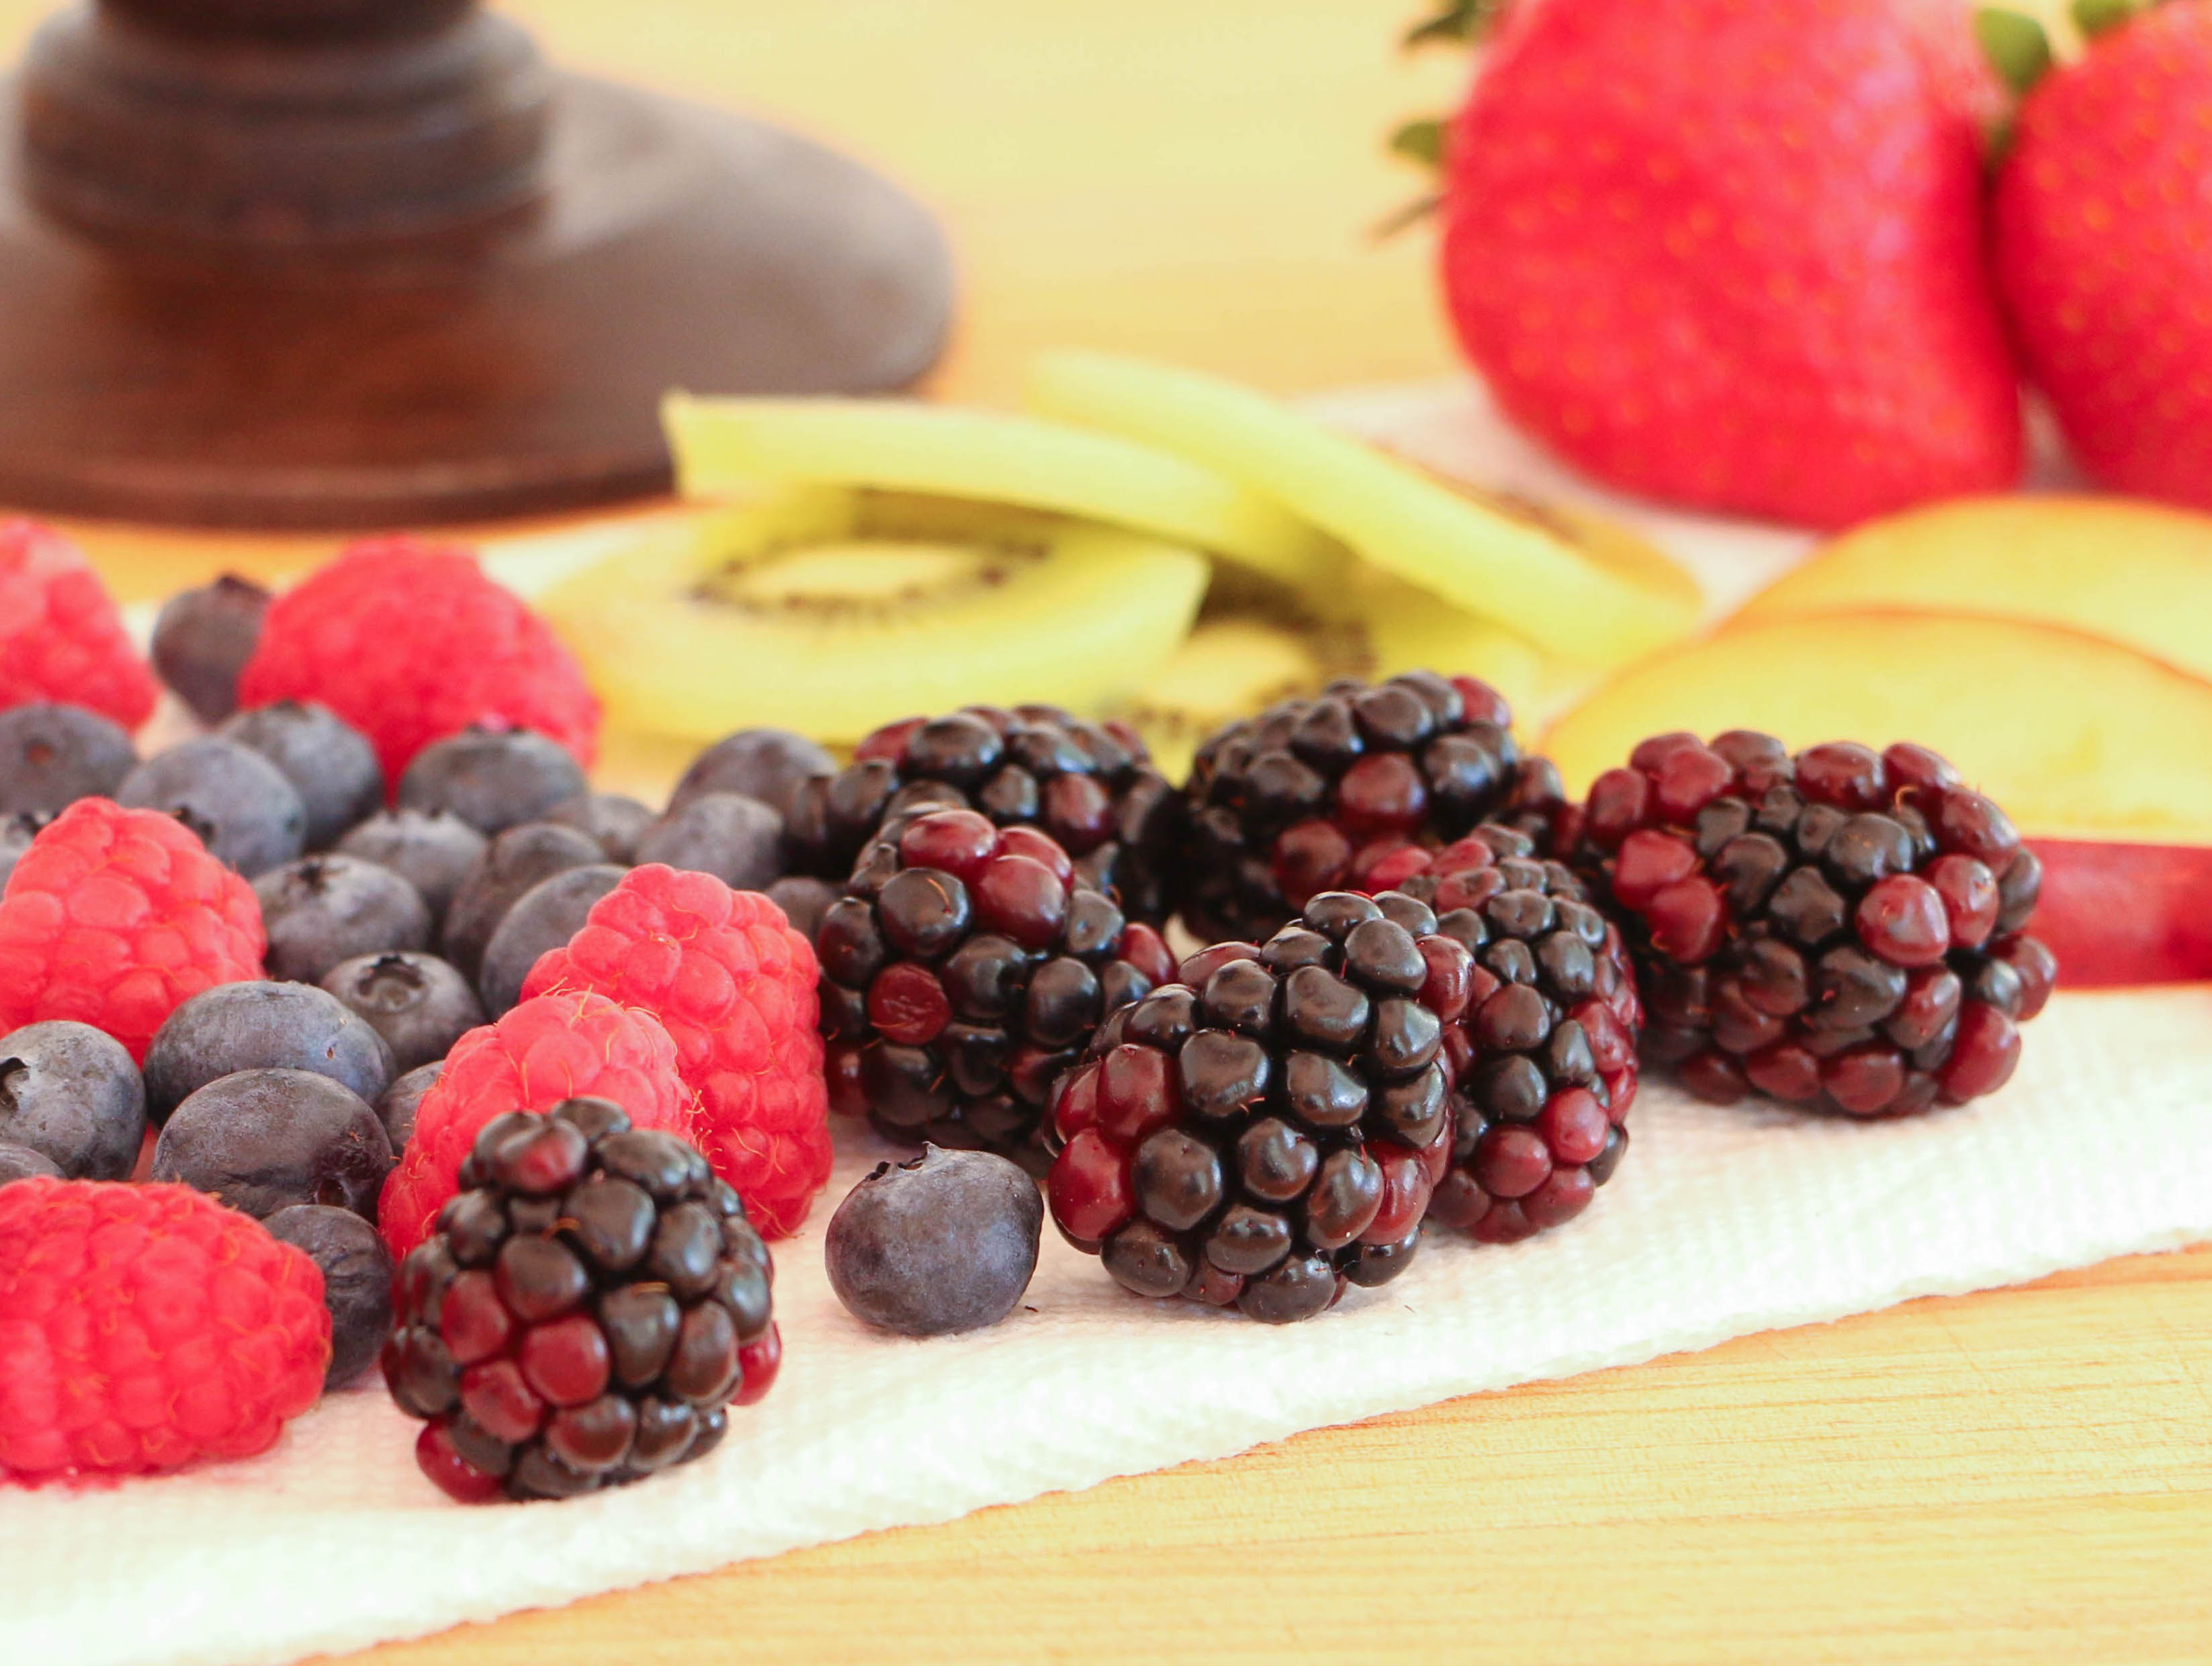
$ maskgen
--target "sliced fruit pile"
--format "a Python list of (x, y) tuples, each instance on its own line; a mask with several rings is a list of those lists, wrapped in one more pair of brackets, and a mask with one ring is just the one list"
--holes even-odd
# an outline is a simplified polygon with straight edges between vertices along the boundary
[(1656, 551), (1617, 528), (1468, 493), (1230, 383), (1135, 360), (1065, 353), (1038, 362), (1025, 416), (887, 402), (670, 398), (665, 416), (684, 492), (733, 506), (556, 584), (544, 605), (620, 718), (634, 727), (702, 740), (746, 724), (781, 724), (846, 745), (914, 711), (1040, 702), (1127, 721), (1175, 775), (1212, 728), (1279, 698), (1310, 695), (1336, 676), (1386, 675), (1437, 662), (1467, 667), (1526, 699), (1673, 640), (1696, 619), (1697, 587)]

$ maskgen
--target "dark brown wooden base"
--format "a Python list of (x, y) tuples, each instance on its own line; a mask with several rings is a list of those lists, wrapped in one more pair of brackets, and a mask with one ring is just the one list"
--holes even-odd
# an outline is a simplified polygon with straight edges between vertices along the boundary
[[(883, 179), (820, 145), (756, 121), (580, 77), (557, 77), (542, 196), (495, 221), (433, 236), (301, 251), (90, 236), (60, 225), (26, 201), (16, 161), (0, 160), (0, 502), (16, 508), (216, 526), (343, 528), (461, 520), (599, 503), (664, 489), (670, 477), (656, 415), (663, 391), (865, 393), (906, 387), (933, 364), (947, 336), (952, 299), (951, 262), (942, 234), (925, 210)], [(16, 126), (11, 93), (0, 131)]]

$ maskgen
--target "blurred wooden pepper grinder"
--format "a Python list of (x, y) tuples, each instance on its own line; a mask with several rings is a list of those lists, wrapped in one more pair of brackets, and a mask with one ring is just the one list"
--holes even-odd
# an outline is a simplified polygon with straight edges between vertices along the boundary
[(0, 173), (0, 503), (16, 508), (215, 525), (342, 526), (451, 520), (605, 502), (660, 489), (668, 477), (654, 410), (662, 390), (871, 392), (907, 386), (934, 362), (947, 330), (952, 288), (945, 240), (927, 213), (884, 180), (820, 145), (757, 122), (549, 70), (525, 32), (467, 0), (106, 0), (52, 18), (36, 36), (12, 93), (20, 137)]

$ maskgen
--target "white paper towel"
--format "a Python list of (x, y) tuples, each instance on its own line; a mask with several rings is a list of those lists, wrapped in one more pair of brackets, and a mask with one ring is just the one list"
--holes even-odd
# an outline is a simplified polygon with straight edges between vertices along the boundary
[[(1900, 1124), (1856, 1125), (1759, 1105), (1717, 1110), (1649, 1085), (1637, 1104), (1631, 1153), (1585, 1217), (1515, 1248), (1480, 1248), (1448, 1232), (1432, 1239), (1407, 1277), (1305, 1325), (1276, 1329), (1186, 1304), (1139, 1302), (1050, 1234), (1024, 1310), (981, 1335), (917, 1342), (868, 1333), (828, 1291), (819, 1250), (830, 1207), (889, 1149), (843, 1127), (837, 1175), (805, 1231), (776, 1250), (784, 1375), (765, 1403), (735, 1415), (726, 1444), (702, 1464), (619, 1493), (556, 1505), (470, 1509), (447, 1503), (414, 1468), (411, 1424), (374, 1383), (325, 1400), (262, 1459), (86, 1492), (0, 1490), (0, 1662), (9, 1666), (244, 1666), (359, 1647), (895, 1525), (927, 1523), (1451, 1396), (1642, 1360), (1753, 1332), (2026, 1280), (2119, 1255), (2212, 1238), (2212, 988), (2060, 998), (2029, 1030), (2019, 1077), (1991, 1101)], [(1463, 386), (1345, 397), (1329, 406), (1345, 422), (1480, 478), (1622, 506), (1570, 482), (1514, 439)], [(1803, 552), (1802, 536), (1631, 508), (1627, 514), (1693, 564), (1717, 600), (1741, 594)], [(572, 538), (515, 549), (519, 572), (574, 560)]]
[[(916, 1342), (869, 1333), (835, 1303), (820, 1264), (825, 1207), (778, 1253), (777, 1310), (787, 1347), (782, 1377), (764, 1402), (734, 1415), (727, 1443), (699, 1465), (631, 1488), (564, 1504), (471, 1508), (448, 1504), (414, 1468), (411, 1424), (374, 1384), (326, 1399), (262, 1459), (85, 1493), (0, 1491), (0, 1661), (38, 1666), (273, 1663), (395, 1639), (894, 1525), (927, 1523), (1454, 1395), (1647, 1359), (1752, 1332), (2029, 1279), (2114, 1256), (2212, 1238), (2212, 988), (2060, 998), (2030, 1027), (2019, 1077), (1990, 1101), (1905, 1122), (1858, 1126), (1759, 1105), (1716, 1109), (1647, 1088), (1631, 1121), (1635, 1141), (1616, 1177), (1580, 1220), (1511, 1249), (1434, 1236), (1405, 1278), (1303, 1325), (1274, 1329), (1186, 1304), (1150, 1304), (1120, 1292), (1096, 1264), (1050, 1236), (1024, 1310), (979, 1335)], [(848, 1140), (829, 1196), (836, 1198), (890, 1149)]]

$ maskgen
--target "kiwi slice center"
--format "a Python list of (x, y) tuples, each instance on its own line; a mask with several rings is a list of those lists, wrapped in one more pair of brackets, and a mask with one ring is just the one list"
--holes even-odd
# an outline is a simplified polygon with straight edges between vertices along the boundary
[(1040, 544), (863, 537), (788, 547), (759, 557), (731, 561), (699, 581), (694, 598), (754, 614), (804, 615), (828, 619), (881, 617), (973, 592), (999, 588), (1012, 581), (1022, 569), (1044, 561), (1047, 550)]

